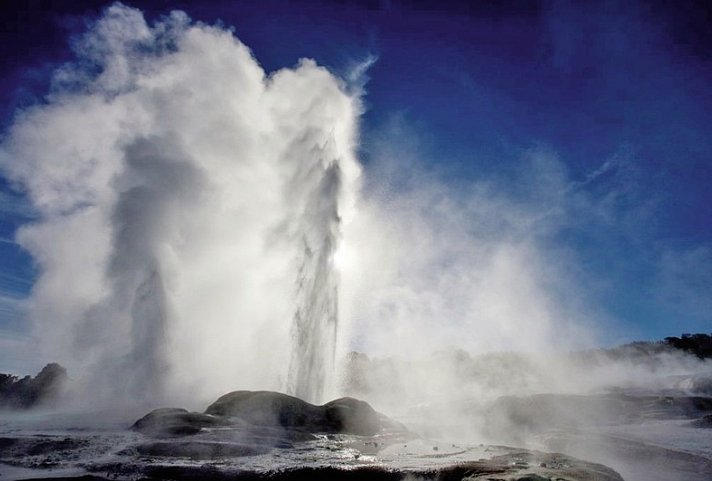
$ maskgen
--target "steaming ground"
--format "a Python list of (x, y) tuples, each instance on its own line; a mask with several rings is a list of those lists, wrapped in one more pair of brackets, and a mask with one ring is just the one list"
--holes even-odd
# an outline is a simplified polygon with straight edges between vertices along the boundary
[[(628, 481), (658, 480), (703, 481), (712, 476), (712, 430), (709, 418), (712, 413), (712, 369), (707, 362), (658, 343), (601, 351), (586, 351), (544, 359), (542, 355), (505, 353), (474, 357), (462, 351), (442, 352), (430, 357), (409, 361), (350, 354), (344, 393), (369, 400), (376, 408), (403, 423), (410, 432), (381, 433), (371, 438), (360, 436), (319, 436), (314, 441), (296, 442), (308, 434), (266, 446), (231, 438), (229, 429), (219, 426), (185, 437), (151, 439), (126, 429), (143, 414), (140, 409), (88, 412), (41, 412), (0, 415), (0, 446), (0, 472), (9, 479), (46, 476), (78, 476), (87, 472), (123, 477), (144, 473), (181, 479), (207, 475), (229, 477), (242, 473), (289, 472), (296, 469), (316, 469), (304, 480), (332, 469), (383, 469), (387, 472), (418, 473), (428, 479), (434, 472), (484, 459), (480, 469), (499, 466), (492, 456), (505, 456), (506, 464), (529, 473), (545, 464), (547, 476), (559, 475), (565, 479), (610, 479), (592, 475), (593, 467), (568, 458), (535, 454), (522, 449), (559, 453), (612, 467)], [(195, 449), (206, 450), (217, 435), (221, 452), (236, 452), (231, 456), (219, 455), (209, 461), (178, 453)], [(566, 466), (576, 470), (565, 477), (559, 470)], [(365, 480), (377, 474), (364, 470)], [(266, 402), (258, 413), (270, 408)], [(137, 449), (142, 456), (131, 457)]]
[(511, 352), (473, 356), (462, 350), (442, 351), (426, 358), (408, 360), (389, 357), (370, 358), (362, 354), (352, 354), (347, 360), (345, 390), (348, 394), (368, 400), (378, 409), (393, 415), (413, 429), (429, 438), (462, 442), (518, 446), (550, 452), (559, 452), (611, 466), (628, 481), (665, 480), (706, 480), (712, 475), (712, 429), (700, 427), (712, 410), (712, 364), (663, 344), (639, 343), (608, 350), (581, 351), (564, 354)]

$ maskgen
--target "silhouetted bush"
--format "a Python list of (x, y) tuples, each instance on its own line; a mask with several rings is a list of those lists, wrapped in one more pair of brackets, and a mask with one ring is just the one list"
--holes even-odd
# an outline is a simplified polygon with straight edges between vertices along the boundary
[(27, 409), (56, 400), (67, 377), (66, 369), (56, 363), (49, 363), (33, 378), (28, 375), (21, 379), (9, 374), (0, 374), (0, 408)]
[(712, 358), (712, 336), (707, 334), (697, 333), (699, 334), (689, 334), (685, 333), (680, 337), (669, 337), (665, 338), (665, 343), (677, 349), (679, 349), (695, 355), (699, 358), (702, 359)]

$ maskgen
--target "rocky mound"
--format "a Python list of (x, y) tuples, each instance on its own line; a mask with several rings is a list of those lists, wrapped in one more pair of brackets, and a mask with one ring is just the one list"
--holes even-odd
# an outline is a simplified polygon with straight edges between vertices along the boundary
[(319, 406), (311, 404), (293, 396), (271, 391), (235, 391), (222, 396), (208, 407), (204, 413), (189, 412), (185, 409), (171, 408), (156, 409), (134, 423), (133, 429), (145, 434), (157, 437), (166, 437), (198, 434), (206, 428), (221, 426), (229, 426), (247, 431), (255, 427), (270, 428), (283, 428), (284, 437), (293, 437), (290, 432), (338, 434), (349, 434), (365, 436), (372, 436), (385, 430), (394, 431), (405, 431), (404, 427), (374, 410), (368, 403), (352, 398), (341, 398)]
[(180, 408), (161, 408), (152, 411), (134, 423), (133, 428), (134, 429), (145, 434), (159, 437), (166, 436), (177, 436), (197, 434), (204, 428), (230, 424), (227, 420), (207, 414), (191, 412)]
[(394, 423), (375, 411), (367, 402), (347, 397), (338, 399), (320, 406), (313, 405), (293, 396), (269, 391), (235, 391), (221, 397), (207, 408), (206, 413), (210, 415), (236, 417), (252, 425), (267, 426), (278, 426), (316, 433), (341, 433), (370, 436), (387, 427), (393, 427)]

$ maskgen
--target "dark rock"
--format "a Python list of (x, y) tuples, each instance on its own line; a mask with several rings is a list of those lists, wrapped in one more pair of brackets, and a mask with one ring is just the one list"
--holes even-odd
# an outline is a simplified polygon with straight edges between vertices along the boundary
[(586, 462), (561, 455), (542, 455), (547, 459), (555, 457), (559, 467), (552, 469), (524, 470), (512, 465), (513, 457), (505, 455), (491, 460), (457, 463), (417, 468), (395, 469), (391, 467), (379, 465), (366, 465), (346, 466), (342, 465), (296, 466), (285, 469), (254, 471), (248, 469), (233, 471), (220, 469), (215, 465), (206, 464), (188, 465), (159, 464), (148, 466), (143, 473), (150, 479), (171, 479), (177, 481), (195, 481), (209, 479), (215, 481), (256, 481), (260, 480), (281, 481), (400, 481), (406, 479), (436, 479), (442, 481), (508, 480), (513, 481), (573, 480), (584, 481), (624, 481), (617, 473), (604, 466)]
[(332, 432), (345, 433), (368, 436), (374, 435), (384, 427), (384, 417), (375, 411), (367, 402), (358, 400), (353, 398), (345, 397), (327, 403), (323, 407), (326, 423)]
[[(79, 438), (48, 436), (23, 436), (14, 438), (8, 437), (4, 437), (0, 438), (0, 460), (4, 461), (22, 459), (28, 459), (40, 456), (48, 456), (64, 458), (70, 458), (89, 446), (89, 441), (83, 438)], [(44, 459), (43, 463), (48, 464), (48, 459)]]
[(157, 442), (140, 444), (134, 447), (137, 453), (144, 456), (167, 457), (181, 457), (193, 459), (213, 459), (223, 457), (238, 457), (268, 453), (272, 447), (260, 445), (236, 443), (198, 441), (168, 442)]
[(236, 436), (247, 440), (251, 439), (258, 443), (263, 444), (277, 445), (284, 442), (298, 442), (311, 441), (318, 438), (309, 432), (290, 429), (285, 429), (280, 427), (240, 425), (237, 429), (232, 432), (226, 431), (226, 438), (235, 440)]
[(68, 477), (56, 476), (36, 478), (27, 479), (27, 481), (114, 481), (107, 478), (97, 476), (93, 475), (82, 475), (80, 476), (70, 476)]
[(4, 451), (5, 450), (12, 447), (18, 443), (18, 438), (13, 438), (3, 437), (1, 438), (0, 439), (0, 450)]
[(691, 424), (693, 427), (704, 428), (712, 428), (712, 413), (692, 422)]
[[(196, 459), (208, 459), (224, 457), (238, 457), (265, 453), (277, 449), (294, 449), (294, 442), (314, 441), (316, 437), (306, 432), (284, 429), (280, 427), (256, 426), (249, 425), (235, 418), (225, 418), (197, 413), (192, 413), (178, 409), (155, 410), (134, 424), (134, 429), (155, 438), (161, 438), (160, 442), (146, 442), (131, 446), (118, 453), (124, 456), (176, 457)], [(205, 417), (217, 420), (220, 424), (204, 424)], [(191, 424), (192, 420), (186, 416), (202, 416), (196, 424)], [(221, 426), (218, 430), (204, 429), (215, 426)], [(167, 439), (187, 435), (191, 438)]]
[(268, 391), (235, 391), (222, 396), (206, 409), (206, 414), (221, 416), (237, 417), (253, 425), (270, 426), (278, 426), (294, 428), (302, 428), (306, 430), (323, 419), (323, 414), (320, 408), (295, 397), (280, 393)]
[(342, 433), (369, 436), (373, 435), (384, 429), (395, 429), (404, 430), (401, 426), (378, 413), (366, 402), (347, 397), (335, 400), (321, 406), (313, 405), (295, 397), (280, 393), (267, 391), (235, 391), (221, 397), (206, 409), (207, 415), (236, 417), (252, 425), (265, 426), (278, 426), (315, 433)]
[(332, 439), (341, 434), (370, 436), (381, 433), (406, 433), (407, 429), (376, 412), (368, 403), (351, 398), (341, 398), (320, 406), (313, 405), (295, 397), (276, 392), (262, 391), (236, 391), (223, 396), (208, 407), (205, 413), (189, 412), (185, 409), (173, 408), (156, 409), (135, 422), (132, 429), (155, 438), (166, 438), (192, 436), (189, 440), (181, 440), (143, 443), (128, 449), (122, 454), (164, 457), (185, 457), (197, 459), (211, 459), (216, 457), (253, 455), (277, 449), (289, 449), (294, 447), (294, 443), (317, 440), (313, 433), (330, 434)]
[(145, 434), (158, 437), (191, 435), (199, 433), (203, 428), (223, 425), (227, 425), (230, 423), (225, 419), (207, 414), (192, 412), (178, 408), (162, 408), (152, 411), (134, 423), (132, 429)]
[[(258, 481), (262, 480), (277, 481), (403, 481), (403, 479), (410, 479), (406, 473), (377, 466), (361, 466), (356, 468), (348, 469), (341, 467), (328, 466), (316, 467), (300, 467), (272, 472), (258, 473), (247, 471), (225, 473), (209, 465), (199, 467), (185, 466), (156, 466), (146, 472), (150, 479), (169, 479), (177, 481), (197, 481), (201, 480), (222, 481)], [(453, 477), (447, 478), (442, 479), (457, 479)]]
[(708, 376), (704, 376), (698, 375), (693, 378), (691, 384), (690, 390), (694, 393), (699, 395), (708, 396), (712, 396), (712, 377)]

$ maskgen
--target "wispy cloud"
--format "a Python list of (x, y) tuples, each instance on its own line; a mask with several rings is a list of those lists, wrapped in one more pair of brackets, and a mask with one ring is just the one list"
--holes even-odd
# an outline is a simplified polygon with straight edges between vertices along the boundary
[(378, 60), (378, 56), (374, 54), (368, 54), (366, 57), (360, 60), (352, 62), (347, 68), (346, 74), (343, 77), (347, 82), (349, 89), (357, 95), (362, 95), (366, 85), (370, 79), (368, 72)]

